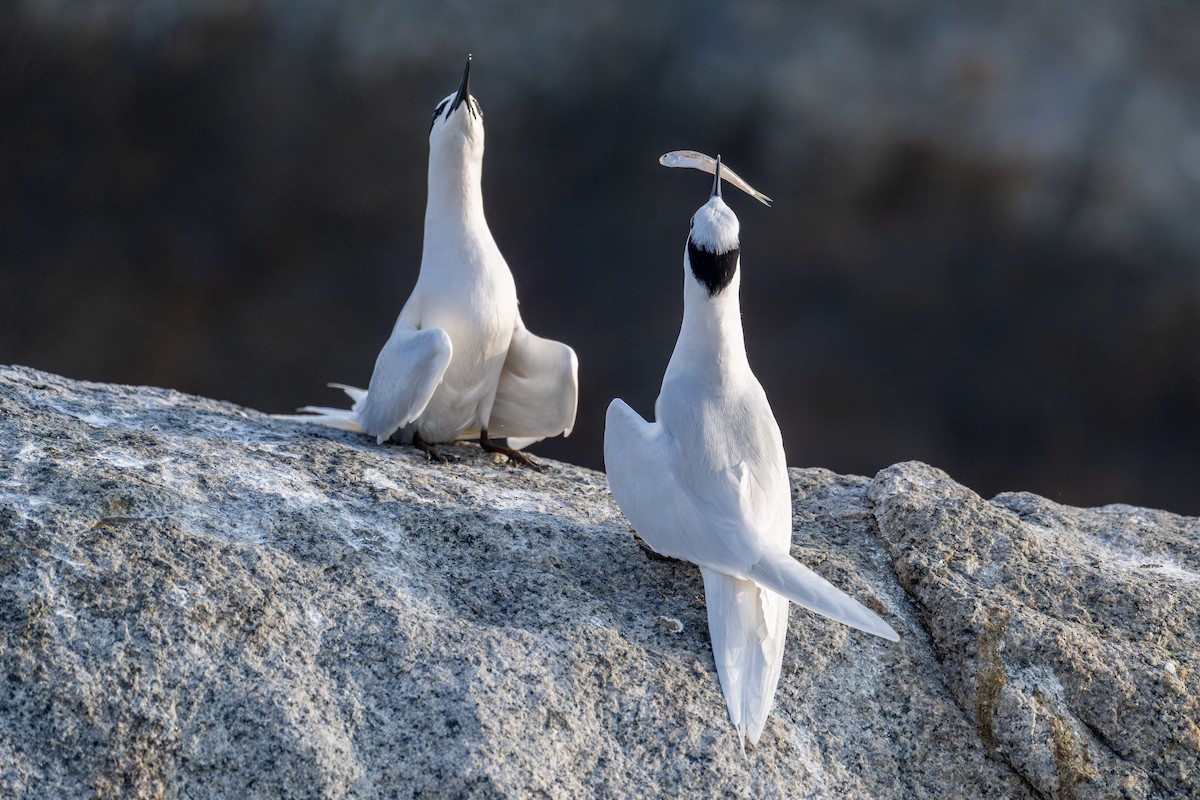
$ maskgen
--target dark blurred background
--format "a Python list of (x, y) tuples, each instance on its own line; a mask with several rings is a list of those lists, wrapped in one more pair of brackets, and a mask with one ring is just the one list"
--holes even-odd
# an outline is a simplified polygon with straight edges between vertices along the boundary
[(492, 229), (515, 274), (525, 319), (533, 331), (576, 347), (583, 390), (575, 435), (536, 446), (534, 452), (600, 468), (604, 406), (619, 395), (648, 417), (681, 320), (681, 258), (690, 213), (707, 199), (708, 177), (657, 166), (657, 155), (681, 147), (716, 153), (777, 202), (769, 211), (741, 194), (726, 194), (742, 221), (744, 318), (750, 357), (779, 417), (791, 463), (869, 475), (898, 459), (926, 459), (986, 495), (1025, 488), (1071, 504), (1129, 502), (1200, 515), (1200, 5), (1181, 2), (826, 2), (552, 3), (28, 0), (0, 6), (0, 358), (80, 378), (173, 387), (273, 411), (345, 400), (324, 382), (367, 383), (376, 354), (416, 278), (421, 250), (429, 118), (434, 104), (457, 86), (466, 52), (475, 53), (472, 87), (486, 114), (485, 200)]

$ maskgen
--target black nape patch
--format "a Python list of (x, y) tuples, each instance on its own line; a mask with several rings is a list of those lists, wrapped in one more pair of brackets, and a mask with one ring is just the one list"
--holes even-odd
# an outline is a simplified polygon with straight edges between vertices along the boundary
[(698, 248), (689, 237), (687, 244), (688, 256), (693, 274), (698, 281), (705, 285), (710, 297), (715, 296), (729, 285), (736, 270), (740, 248), (734, 248), (728, 252), (717, 254)]
[(449, 102), (449, 97), (437, 105), (433, 113), (430, 126), (430, 133), (432, 129), (436, 121)]

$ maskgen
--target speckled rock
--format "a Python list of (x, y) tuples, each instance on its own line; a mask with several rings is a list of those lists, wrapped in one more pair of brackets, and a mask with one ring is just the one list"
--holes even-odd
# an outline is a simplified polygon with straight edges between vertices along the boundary
[(916, 600), (956, 702), (973, 717), (984, 741), (1045, 797), (1197, 797), (1200, 793), (1200, 684), (1197, 680), (1200, 594), (1200, 520), (1120, 504), (1096, 509), (1067, 508), (1030, 494), (1002, 494), (989, 503), (929, 465), (908, 462), (882, 471), (868, 490), (882, 535), (891, 549), (900, 583)]
[(888, 618), (903, 636), (895, 646), (794, 609), (776, 709), (759, 745), (743, 756), (725, 714), (709, 647), (700, 575), (688, 564), (647, 560), (598, 473), (552, 462), (544, 475), (513, 468), (470, 447), (444, 448), (452, 463), (431, 465), (409, 448), (375, 446), (364, 437), (279, 422), (244, 408), (164, 390), (77, 382), (19, 367), (1, 367), (0, 380), (0, 797), (301, 798), (599, 796), (893, 797), (1180, 796), (1195, 789), (1195, 587), (1197, 522), (1139, 509), (1071, 510), (1022, 494), (985, 502), (923, 464), (894, 466), (873, 481), (814, 469), (792, 471), (795, 495), (794, 554)]

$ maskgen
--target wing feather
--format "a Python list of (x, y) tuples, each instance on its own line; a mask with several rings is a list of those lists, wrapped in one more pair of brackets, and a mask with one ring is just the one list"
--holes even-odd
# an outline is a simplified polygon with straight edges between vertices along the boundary
[(391, 336), (378, 355), (367, 393), (354, 403), (354, 409), (365, 432), (376, 437), (379, 444), (386, 440), (397, 430), (409, 424), (422, 414), (440, 383), (452, 356), (452, 345), (448, 334), (440, 328), (417, 329), (398, 323)]
[(607, 411), (604, 447), (605, 464), (611, 490), (619, 506), (642, 538), (658, 553), (685, 560), (735, 576), (748, 577), (750, 566), (758, 560), (758, 549), (732, 515), (719, 513), (711, 504), (699, 502), (688, 488), (680, 470), (682, 459), (670, 434), (660, 423), (648, 423), (620, 399), (614, 399)]
[(538, 337), (520, 325), (512, 335), (488, 425), (490, 436), (507, 437), (510, 446), (520, 449), (550, 436), (570, 434), (575, 423), (578, 394), (578, 360), (572, 348), (559, 342)]
[(771, 588), (790, 600), (818, 614), (891, 641), (898, 641), (899, 635), (875, 613), (786, 553), (768, 551), (750, 570), (750, 577), (761, 585)]
[(770, 514), (755, 513), (754, 484), (744, 463), (738, 463), (712, 484), (706, 495), (694, 486), (697, 478), (689, 472), (689, 462), (681, 457), (668, 431), (659, 423), (647, 423), (619, 398), (609, 405), (605, 434), (605, 461), (609, 483), (617, 503), (640, 535), (658, 553), (688, 561), (735, 578), (751, 580), (816, 613), (895, 642), (899, 636), (878, 615), (791, 557), (786, 544), (774, 547), (763, 526), (770, 524)]

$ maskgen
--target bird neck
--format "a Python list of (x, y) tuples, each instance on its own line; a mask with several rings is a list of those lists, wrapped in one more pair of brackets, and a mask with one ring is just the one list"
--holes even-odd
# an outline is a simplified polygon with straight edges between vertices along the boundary
[(481, 185), (482, 163), (481, 154), (477, 154), (464, 147), (437, 149), (430, 153), (428, 177), (428, 194), (425, 227), (426, 240), (443, 232), (456, 230), (456, 223), (466, 226), (481, 224), (485, 227)]
[(689, 274), (685, 274), (684, 313), (680, 334), (671, 362), (683, 368), (689, 365), (708, 369), (715, 366), (721, 373), (748, 368), (738, 293), (740, 281), (737, 274), (725, 288), (713, 296)]

